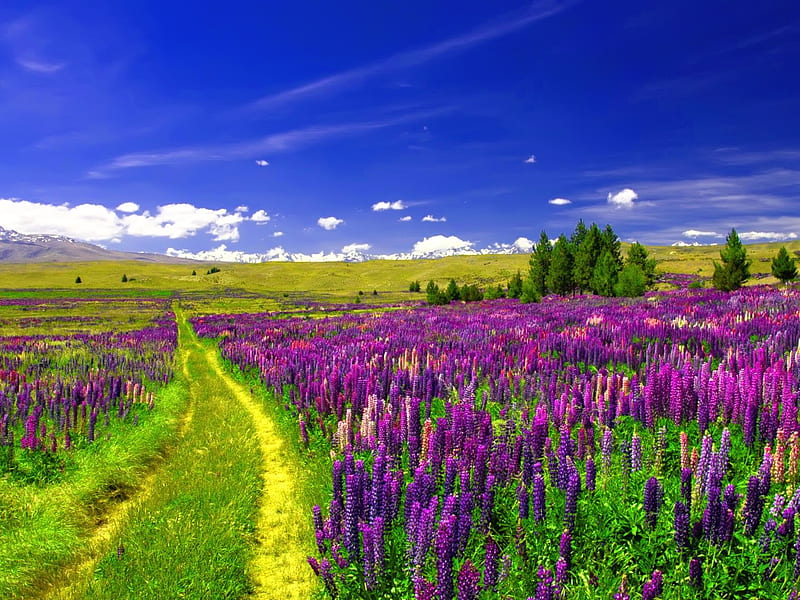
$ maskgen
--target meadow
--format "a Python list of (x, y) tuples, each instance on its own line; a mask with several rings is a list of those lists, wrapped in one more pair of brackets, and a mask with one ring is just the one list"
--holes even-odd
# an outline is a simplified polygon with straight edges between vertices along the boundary
[[(548, 298), (536, 305), (509, 299), (429, 308), (407, 286), (412, 280), (494, 285), (527, 268), (527, 256), (480, 256), (399, 263), (220, 265), (217, 274), (181, 265), (98, 263), (0, 267), (0, 594), (5, 598), (459, 598), (784, 598), (796, 593), (800, 544), (794, 517), (800, 508), (800, 431), (799, 416), (800, 291), (759, 275), (737, 293), (688, 288), (688, 283), (710, 274), (717, 248), (650, 249), (670, 275), (643, 299)], [(750, 246), (754, 274), (767, 271), (776, 246)]]

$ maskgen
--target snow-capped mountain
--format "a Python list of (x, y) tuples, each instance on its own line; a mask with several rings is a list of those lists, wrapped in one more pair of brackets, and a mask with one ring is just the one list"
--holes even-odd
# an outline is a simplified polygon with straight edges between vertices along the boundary
[(64, 236), (40, 234), (24, 234), (0, 227), (0, 262), (13, 263), (97, 261), (102, 260), (131, 260), (151, 262), (189, 262), (185, 259), (173, 258), (157, 254), (133, 253), (107, 250), (101, 247)]

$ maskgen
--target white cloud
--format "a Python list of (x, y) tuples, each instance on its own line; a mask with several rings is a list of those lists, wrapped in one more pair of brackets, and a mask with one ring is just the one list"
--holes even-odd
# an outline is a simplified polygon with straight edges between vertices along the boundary
[(638, 199), (638, 194), (633, 190), (629, 188), (625, 188), (615, 194), (609, 193), (607, 199), (608, 203), (618, 207), (623, 207), (628, 208), (633, 206), (634, 201)]
[(276, 237), (282, 237), (284, 234), (284, 232), (280, 231), (275, 231), (274, 233), (273, 231), (272, 237), (278, 238)]
[(255, 162), (257, 166), (264, 167), (269, 166), (269, 162), (265, 160), (256, 160)]
[(372, 205), (372, 210), (375, 211), (398, 210), (403, 210), (407, 207), (402, 200), (398, 200), (394, 202), (383, 201), (379, 202)]
[(531, 155), (523, 161), (525, 162), (523, 163), (530, 164), (534, 164), (537, 162), (536, 159), (535, 155)]
[(722, 235), (716, 232), (712, 231), (706, 231), (690, 229), (682, 232), (682, 235), (685, 237), (695, 238), (700, 237), (723, 237)]
[(116, 210), (121, 212), (128, 213), (133, 213), (138, 211), (140, 207), (139, 205), (133, 202), (124, 202), (116, 207)]
[(798, 234), (794, 232), (782, 233), (774, 232), (750, 231), (748, 232), (743, 232), (738, 234), (741, 239), (747, 241), (768, 240), (781, 241), (789, 239), (797, 239)]
[(399, 219), (400, 222), (410, 222), (412, 219), (413, 218), (409, 215), (405, 216), (404, 216)]
[(344, 246), (341, 251), (345, 254), (349, 254), (365, 252), (371, 248), (371, 245), (366, 243), (355, 243)]
[(251, 221), (261, 224), (269, 222), (272, 218), (262, 209), (255, 212), (250, 218)]
[(423, 223), (424, 222), (446, 222), (446, 217), (441, 217), (437, 218), (432, 215), (428, 214), (422, 218)]
[(475, 243), (467, 241), (455, 236), (435, 235), (424, 239), (415, 243), (412, 252), (412, 256), (425, 256), (438, 255), (455, 251), (471, 251)]
[(235, 212), (240, 213), (244, 213), (249, 211), (249, 207), (245, 205), (240, 205), (235, 208)]
[(322, 228), (326, 230), (333, 230), (337, 228), (341, 224), (345, 221), (343, 220), (332, 216), (330, 217), (320, 217), (317, 221), (318, 225)]
[(95, 204), (82, 204), (75, 206), (44, 204), (11, 198), (7, 199), (0, 198), (0, 226), (25, 234), (49, 234), (62, 235), (88, 241), (116, 240), (124, 231), (122, 220), (114, 211), (104, 206)]
[(141, 214), (132, 214), (121, 218), (126, 234), (138, 237), (167, 237), (173, 239), (178, 239), (193, 236), (199, 231), (206, 231), (212, 234), (215, 241), (238, 241), (239, 237), (238, 225), (245, 219), (240, 213), (228, 213), (227, 209), (215, 209), (200, 208), (187, 203), (180, 203), (159, 206), (156, 215), (152, 215), (147, 211)]
[(548, 201), (548, 203), (552, 205), (562, 206), (564, 205), (568, 205), (572, 203), (571, 200), (563, 198), (554, 198)]

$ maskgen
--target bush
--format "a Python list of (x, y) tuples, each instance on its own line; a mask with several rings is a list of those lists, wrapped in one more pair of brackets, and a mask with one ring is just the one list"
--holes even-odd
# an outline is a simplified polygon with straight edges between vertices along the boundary
[(638, 297), (643, 295), (647, 286), (646, 276), (639, 265), (634, 263), (628, 263), (619, 274), (617, 282), (614, 287), (615, 296), (628, 297)]

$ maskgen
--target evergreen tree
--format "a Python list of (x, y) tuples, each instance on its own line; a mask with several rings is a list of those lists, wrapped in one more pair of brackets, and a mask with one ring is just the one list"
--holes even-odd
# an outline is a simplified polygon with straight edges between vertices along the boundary
[(651, 287), (655, 282), (656, 277), (655, 270), (656, 260), (648, 257), (647, 249), (638, 242), (634, 242), (628, 249), (627, 264), (632, 264), (638, 266), (644, 278), (646, 287)]
[(128, 281), (127, 275), (125, 274), (122, 275), (121, 281), (124, 283)]
[(603, 250), (607, 250), (611, 255), (617, 267), (617, 272), (622, 268), (623, 264), (621, 252), (621, 243), (611, 226), (607, 224), (601, 235), (601, 244), (602, 248), (600, 253), (601, 255)]
[(574, 264), (571, 245), (567, 238), (562, 234), (557, 240), (553, 247), (550, 265), (546, 281), (547, 288), (554, 293), (561, 295), (571, 294), (574, 290), (573, 271)]
[(419, 292), (421, 291), (421, 287), (420, 282), (417, 280), (410, 283), (409, 287), (409, 291), (412, 292)]
[(579, 292), (583, 292), (592, 289), (591, 283), (594, 270), (602, 250), (602, 235), (600, 230), (596, 224), (592, 224), (584, 236), (581, 245), (574, 248), (575, 252), (575, 260), (573, 274), (575, 281), (575, 285)]
[(428, 304), (437, 304), (437, 299), (439, 295), (440, 291), (439, 286), (435, 282), (431, 280), (427, 285), (426, 290), (426, 300)]
[(485, 295), (485, 300), (492, 300), (496, 299), (505, 298), (506, 296), (505, 292), (502, 285), (498, 285), (494, 287), (491, 286), (486, 290)]
[(646, 277), (639, 265), (629, 261), (619, 274), (618, 280), (614, 288), (615, 295), (623, 297), (638, 297), (643, 295), (646, 289)]
[(714, 287), (723, 291), (732, 291), (738, 289), (750, 276), (749, 268), (752, 262), (747, 258), (747, 252), (734, 228), (726, 239), (726, 246), (720, 250), (721, 264), (714, 262), (714, 271), (712, 279)]
[(541, 296), (535, 287), (533, 280), (527, 277), (523, 283), (523, 287), (520, 299), (521, 303), (537, 303), (541, 301)]
[(460, 292), (459, 288), (454, 279), (451, 278), (445, 291), (445, 295), (447, 298), (448, 302), (461, 299)]
[(196, 270), (193, 270), (191, 275), (194, 276), (196, 276)]
[(772, 274), (784, 284), (798, 277), (798, 271), (794, 260), (788, 253), (785, 247), (781, 247), (776, 257), (772, 258), (771, 270)]
[(546, 295), (548, 291), (546, 281), (550, 266), (552, 254), (552, 246), (545, 230), (541, 231), (539, 240), (534, 249), (530, 259), (530, 270), (529, 277), (532, 283), (533, 288), (540, 297)]
[(76, 276), (75, 283), (77, 284), (81, 284), (82, 282), (82, 280), (80, 276), (78, 276), (77, 278)]
[(588, 232), (588, 230), (585, 224), (581, 218), (575, 228), (569, 240), (572, 245), (574, 249), (580, 248)]
[(508, 298), (518, 298), (522, 295), (523, 281), (521, 275), (519, 271), (517, 272), (508, 283)]
[(616, 262), (612, 254), (608, 249), (604, 249), (598, 260), (593, 273), (591, 284), (593, 291), (597, 294), (604, 296), (613, 296), (618, 279), (619, 270)]
[(471, 285), (465, 284), (460, 291), (460, 296), (463, 301), (467, 302), (480, 301), (484, 299), (484, 294), (480, 290), (477, 285), (473, 284)]

